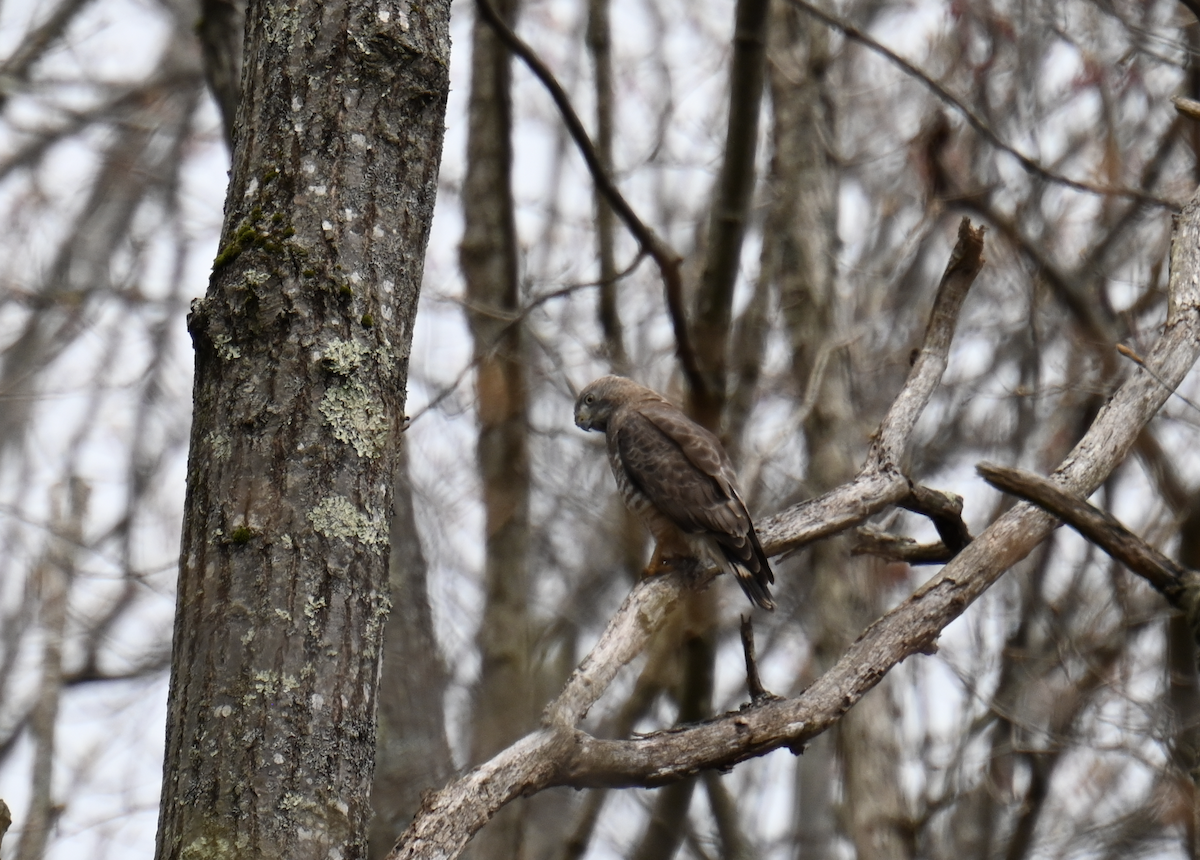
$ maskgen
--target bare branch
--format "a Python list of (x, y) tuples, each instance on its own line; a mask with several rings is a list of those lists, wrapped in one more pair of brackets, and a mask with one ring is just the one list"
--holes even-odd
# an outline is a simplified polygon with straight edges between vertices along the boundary
[(984, 262), (982, 254), (985, 228), (972, 229), (968, 218), (960, 222), (959, 237), (939, 286), (926, 330), (925, 339), (903, 388), (893, 403), (875, 435), (864, 467), (852, 481), (764, 520), (759, 526), (759, 536), (768, 553), (776, 555), (857, 525), (884, 508), (908, 496), (911, 488), (901, 469), (901, 459), (915, 425), (944, 373), (957, 318), (968, 291)]
[[(590, 786), (660, 786), (711, 768), (726, 767), (783, 746), (795, 750), (833, 724), (904, 657), (931, 649), (943, 628), (1055, 528), (1051, 516), (1022, 503), (1009, 510), (906, 601), (866, 630), (833, 667), (796, 699), (755, 704), (703, 723), (628, 741), (599, 740), (571, 727), (571, 718), (586, 711), (616, 670), (595, 660), (595, 651), (569, 682), (563, 696), (573, 696), (573, 705), (552, 704), (546, 725), (431, 798), (389, 857), (457, 856), (472, 833), (509, 799), (553, 785)], [(1141, 430), (1167, 399), (1167, 391), (1147, 372), (1134, 373), (1101, 409), (1089, 430), (1054, 473), (1053, 484), (1072, 493), (1091, 493), (1127, 454)], [(1173, 248), (1169, 320), (1145, 364), (1171, 386), (1177, 385), (1200, 352), (1200, 198), (1189, 203), (1178, 220)], [(899, 473), (898, 465), (881, 457), (895, 450), (915, 421), (912, 405), (928, 395), (921, 381), (939, 365), (935, 357), (922, 355), (879, 433), (867, 463)], [(612, 622), (644, 642), (679, 593), (680, 581), (663, 576), (640, 583)], [(959, 301), (936, 301), (926, 339), (930, 354), (946, 348)], [(799, 543), (775, 519), (769, 551)], [(942, 284), (955, 279), (964, 255), (957, 250)], [(608, 633), (600, 644), (615, 655), (634, 646), (614, 642)], [(981, 244), (982, 235), (965, 225), (960, 237)]]
[[(810, 703), (807, 692), (800, 707), (821, 715), (797, 722), (786, 711), (774, 709), (764, 723), (742, 721), (785, 702), (755, 708), (697, 726), (632, 741), (600, 741), (574, 728), (608, 687), (622, 666), (639, 654), (688, 588), (700, 588), (718, 573), (712, 568), (689, 577), (675, 572), (643, 580), (629, 594), (594, 647), (543, 714), (543, 729), (526, 737), (432, 798), (388, 857), (397, 859), (426, 856), (434, 849), (454, 858), (470, 836), (502, 806), (520, 793), (533, 793), (551, 785), (601, 786), (662, 785), (715, 766), (727, 766), (781, 746), (796, 748), (829, 726), (887, 672), (875, 672), (867, 660), (889, 660), (887, 668), (914, 651), (925, 649), (941, 627), (901, 634), (868, 652), (863, 641), (875, 641), (869, 630), (839, 664), (842, 674), (827, 684), (818, 705)], [(911, 488), (898, 463), (917, 420), (943, 373), (958, 313), (969, 288), (982, 265), (983, 227), (975, 230), (964, 217), (956, 245), (937, 292), (922, 346), (906, 383), (881, 425), (863, 471), (854, 481), (818, 499), (764, 521), (759, 536), (767, 553), (773, 555), (860, 522), (877, 510), (908, 496)], [(688, 753), (670, 740), (685, 736), (701, 744)], [(952, 596), (935, 595), (960, 613), (967, 603), (955, 601)], [(912, 598), (921, 606), (914, 617), (924, 620), (926, 597)], [(839, 527), (830, 527), (821, 517), (829, 516)]]
[(698, 396), (703, 396), (706, 389), (686, 323), (681, 270), (682, 257), (639, 218), (604, 168), (602, 162), (565, 90), (542, 60), (501, 18), (489, 0), (477, 0), (477, 9), (509, 49), (522, 60), (545, 87), (558, 108), (569, 133), (576, 144), (598, 189), (604, 196), (643, 250), (655, 260), (664, 283), (667, 307), (672, 323), (680, 364), (692, 390)]
[(1111, 515), (1064, 491), (1047, 479), (1026, 471), (982, 462), (976, 467), (979, 474), (992, 485), (1005, 492), (1030, 502), (1047, 511), (1073, 528), (1131, 570), (1145, 579), (1175, 607), (1187, 613), (1190, 621), (1200, 604), (1200, 574), (1178, 564), (1131, 532)]
[(911, 537), (890, 534), (864, 525), (856, 530), (855, 541), (850, 550), (852, 555), (869, 555), (892, 561), (898, 561), (914, 565), (931, 564), (944, 564), (957, 554), (941, 542), (934, 544), (920, 544)]
[(786, 0), (792, 5), (890, 61), (908, 75), (920, 82), (941, 101), (955, 110), (991, 145), (1015, 158), (1025, 171), (1041, 179), (1091, 194), (1126, 197), (1148, 204), (1174, 210), (1179, 207), (1179, 203), (1152, 195), (1137, 189), (1103, 186), (1064, 177), (1046, 168), (1001, 139), (981, 117), (943, 86), (914, 65), (846, 21), (828, 13), (806, 0)]
[(747, 686), (752, 702), (757, 702), (765, 699), (776, 698), (765, 689), (761, 681), (758, 669), (752, 619), (748, 616), (742, 616), (740, 627), (740, 634), (747, 673)]
[(919, 485), (913, 485), (909, 497), (898, 503), (900, 507), (928, 518), (934, 525), (945, 547), (952, 553), (958, 552), (970, 542), (972, 538), (966, 525), (961, 516), (963, 504), (962, 498), (954, 494), (939, 491)]

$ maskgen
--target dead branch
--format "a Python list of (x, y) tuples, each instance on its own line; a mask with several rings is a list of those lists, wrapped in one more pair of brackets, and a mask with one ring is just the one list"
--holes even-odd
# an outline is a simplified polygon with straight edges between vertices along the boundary
[(914, 484), (908, 497), (899, 501), (898, 505), (909, 511), (923, 515), (932, 522), (942, 540), (944, 547), (953, 554), (959, 551), (973, 540), (962, 516), (963, 499), (957, 495)]
[(1131, 532), (1112, 516), (1096, 508), (1078, 497), (1064, 491), (1045, 478), (1023, 470), (982, 463), (977, 466), (978, 473), (995, 487), (1044, 509), (1094, 543), (1115, 559), (1143, 578), (1166, 598), (1169, 603), (1186, 614), (1193, 629), (1197, 628), (1194, 617), (1200, 605), (1200, 574), (1178, 564)]
[(498, 14), (489, 0), (476, 0), (479, 13), (513, 54), (519, 57), (544, 86), (559, 110), (568, 131), (580, 152), (597, 188), (645, 252), (654, 259), (664, 283), (667, 307), (672, 323), (680, 365), (693, 392), (701, 398), (706, 395), (706, 385), (698, 363), (686, 322), (681, 269), (682, 257), (637, 215), (606, 170), (587, 132), (572, 105), (569, 96), (553, 74), (532, 48), (519, 37)]
[(931, 544), (921, 544), (911, 537), (887, 533), (868, 526), (862, 526), (856, 530), (854, 542), (850, 549), (851, 555), (869, 555), (888, 560), (902, 562), (914, 565), (931, 564), (944, 564), (954, 557), (957, 551), (952, 551), (942, 542)]
[[(676, 572), (644, 580), (627, 596), (597, 643), (543, 714), (543, 727), (431, 797), (389, 857), (393, 860), (434, 855), (456, 857), (472, 834), (509, 800), (554, 785), (602, 786), (661, 785), (715, 766), (726, 766), (782, 746), (798, 746), (831, 724), (887, 671), (862, 676), (855, 696), (845, 692), (856, 685), (844, 678), (821, 704), (804, 703), (822, 715), (811, 734), (788, 734), (811, 724), (783, 728), (792, 720), (779, 711), (760, 725), (761, 707), (735, 716), (727, 715), (694, 728), (630, 741), (602, 742), (575, 728), (625, 665), (643, 650), (688, 587), (701, 588), (718, 573), (713, 569), (686, 577)], [(974, 229), (965, 217), (949, 262), (939, 285), (921, 348), (906, 382), (878, 429), (865, 466), (852, 483), (761, 522), (760, 538), (768, 554), (776, 555), (861, 522), (880, 509), (909, 496), (912, 488), (899, 463), (916, 423), (945, 370), (956, 321), (969, 287), (982, 267), (984, 228)], [(701, 747), (680, 759), (670, 737), (701, 738)], [(912, 650), (925, 650), (939, 628), (919, 634)], [(747, 735), (740, 721), (752, 714), (758, 729)], [(893, 664), (910, 652), (902, 649), (887, 652)], [(614, 747), (609, 744), (636, 743), (642, 747)], [(827, 710), (840, 701), (836, 714)]]
[[(542, 727), (429, 798), (389, 858), (457, 857), (472, 834), (509, 800), (553, 786), (657, 786), (752, 758), (783, 746), (795, 751), (833, 724), (905, 657), (932, 649), (943, 628), (1054, 530), (1054, 519), (1037, 508), (1022, 503), (1009, 510), (905, 602), (866, 629), (833, 668), (795, 699), (761, 702), (704, 722), (631, 740), (600, 740), (574, 727), (615, 676), (621, 660), (640, 650), (684, 586), (676, 576), (644, 580), (623, 604), (599, 643), (548, 710)], [(943, 295), (965, 289), (981, 264), (982, 231), (972, 231), (966, 221), (936, 302), (922, 351), (905, 386), (880, 429), (863, 473), (849, 486), (894, 493), (893, 502), (907, 495), (908, 484), (897, 462), (919, 413), (941, 374), (961, 297)], [(1070, 492), (1090, 494), (1127, 454), (1140, 432), (1169, 394), (1149, 373), (1139, 372), (1130, 377), (1100, 411), (1088, 432), (1055, 472), (1051, 481)], [(1200, 354), (1200, 197), (1186, 206), (1177, 224), (1173, 248), (1170, 309), (1166, 328), (1145, 363), (1161, 378), (1176, 386)], [(786, 526), (798, 522), (806, 536), (822, 531), (810, 512), (793, 513), (771, 519), (771, 539), (762, 541), (771, 554), (805, 541)], [(844, 487), (838, 499), (844, 508), (826, 507), (827, 512), (848, 520), (877, 501), (879, 496), (853, 498)], [(969, 257), (976, 261), (968, 279)], [(874, 469), (876, 478), (863, 480)]]

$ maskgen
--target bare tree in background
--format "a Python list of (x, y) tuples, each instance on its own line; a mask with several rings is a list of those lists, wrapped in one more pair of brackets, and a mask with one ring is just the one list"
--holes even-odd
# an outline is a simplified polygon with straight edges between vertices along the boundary
[[(407, 460), (379, 461), (378, 482), (396, 486), (389, 532), (392, 615), (383, 634), (371, 854), (383, 857), (431, 790), (527, 733), (614, 616), (644, 560), (645, 539), (614, 498), (603, 457), (569, 423), (574, 389), (614, 368), (666, 392), (723, 434), (772, 547), (790, 552), (778, 565), (778, 612), (754, 616), (759, 669), (768, 690), (811, 705), (847, 665), (885, 667), (926, 640), (883, 654), (880, 637), (955, 587), (981, 589), (1012, 568), (937, 639), (938, 653), (911, 657), (797, 758), (784, 748), (720, 774), (701, 766), (744, 758), (744, 747), (687, 759), (679, 743), (709, 729), (642, 736), (744, 704), (739, 592), (721, 580), (696, 596), (669, 580), (641, 585), (636, 600), (687, 594), (635, 658), (582, 719), (569, 687), (554, 726), (669, 753), (689, 778), (658, 789), (668, 776), (617, 768), (567, 771), (561, 782), (596, 787), (510, 808), (476, 837), (525, 857), (1070, 857), (1197, 856), (1195, 645), (1185, 615), (1090, 544), (998, 494), (973, 473), (982, 459), (1046, 474), (1105, 427), (1134, 386), (1142, 394), (1122, 433), (1175, 381), (1161, 366), (1167, 309), (1170, 218), (1195, 191), (1197, 123), (1173, 110), (1171, 95), (1198, 96), (1193, 57), (1200, 26), (1180, 4), (820, 4), (772, 0), (757, 90), (743, 76), (763, 37), (741, 16), (757, 4), (597, 1), (523, 4), (517, 25), (592, 133), (596, 163), (629, 210), (595, 182), (543, 86), (515, 61), (508, 119), (468, 136), (473, 117), (503, 110), (507, 59), (469, 4), (459, 9), (447, 154), (409, 373)], [(214, 285), (249, 320), (286, 281), (233, 289), (301, 246), (317, 249), (296, 276), (304, 300), (345, 281), (323, 307), (359, 341), (387, 333), (370, 291), (417, 276), (409, 263), (370, 277), (332, 254), (359, 254), (334, 180), (360, 156), (353, 133), (380, 152), (366, 119), (339, 135), (296, 146), (327, 163), (291, 191), (323, 185), (326, 196), (253, 211), (304, 169), (285, 158), (239, 173), (225, 236), (217, 247), (226, 140), (254, 128), (236, 121), (240, 8), (220, 3), (125, 6), (67, 1), (28, 11), (4, 3), (0, 138), (0, 209), (6, 222), (0, 302), (0, 790), (15, 814), (4, 844), (22, 856), (121, 853), (157, 816), (160, 729), (188, 420), (186, 309), (217, 259)], [(1059, 473), (1137, 533), (1195, 568), (1195, 408), (1175, 397), (1102, 475), (1090, 441)], [(879, 429), (919, 354), (936, 286), (963, 214), (988, 228), (986, 263), (960, 313), (947, 368), (895, 465), (917, 485), (963, 496), (963, 516), (874, 472), (896, 497), (839, 518), (805, 500), (864, 487)], [(255, 581), (280, 551), (250, 507), (202, 530)], [(414, 56), (374, 37), (348, 42), (383, 60), (358, 64), (327, 91), (341, 98), (413, 70)], [(106, 49), (105, 32), (139, 16), (145, 56)], [(263, 426), (225, 422), (261, 445), (275, 409), (291, 410), (281, 388), (260, 397)], [(425, 6), (375, 8), (375, 28), (410, 33)], [(312, 372), (323, 391), (351, 388), (360, 367), (324, 362)], [(285, 621), (250, 616), (245, 634), (285, 637)], [(362, 176), (363, 193), (395, 189), (395, 170)], [(241, 767), (243, 779), (273, 780), (274, 759)], [(329, 430), (320, 392), (300, 414)], [(763, 721), (786, 706), (758, 701), (745, 718)], [(355, 594), (383, 593), (381, 562)], [(402, 391), (374, 398), (397, 423)], [(342, 439), (321, 456), (363, 457)], [(296, 724), (315, 729), (330, 715), (316, 708)], [(212, 349), (274, 349), (230, 338)], [(233, 505), (233, 491), (207, 506), (210, 516)], [(367, 838), (362, 804), (350, 840)], [(354, 33), (342, 21), (311, 33)], [(757, 131), (744, 117), (762, 98)], [(248, 484), (274, 472), (242, 469)]]

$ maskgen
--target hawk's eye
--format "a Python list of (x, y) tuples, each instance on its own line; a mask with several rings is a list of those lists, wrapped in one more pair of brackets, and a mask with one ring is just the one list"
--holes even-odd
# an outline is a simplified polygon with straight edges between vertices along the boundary
[(590, 393), (585, 396), (584, 400), (585, 404), (590, 405), (594, 403), (595, 399), (595, 395)]

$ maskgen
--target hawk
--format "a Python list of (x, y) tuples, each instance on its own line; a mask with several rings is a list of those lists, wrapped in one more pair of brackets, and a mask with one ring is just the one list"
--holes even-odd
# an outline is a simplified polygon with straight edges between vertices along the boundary
[(610, 465), (624, 503), (642, 519), (657, 542), (647, 573), (657, 573), (671, 567), (677, 559), (709, 559), (734, 577), (752, 603), (769, 610), (775, 607), (768, 588), (775, 579), (737, 485), (734, 469), (718, 438), (655, 392), (624, 377), (605, 376), (584, 387), (575, 404), (574, 421), (583, 431), (604, 431)]

